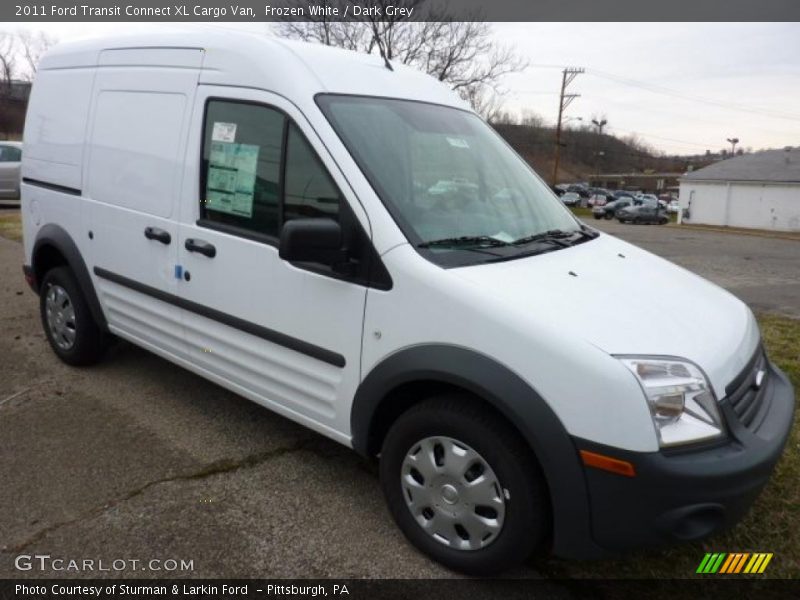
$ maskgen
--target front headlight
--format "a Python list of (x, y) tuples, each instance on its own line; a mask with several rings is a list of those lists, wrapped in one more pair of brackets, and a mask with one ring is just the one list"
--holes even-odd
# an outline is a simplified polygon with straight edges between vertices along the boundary
[(724, 429), (716, 398), (710, 385), (698, 367), (688, 361), (640, 357), (619, 357), (637, 378), (645, 394), (661, 447), (674, 446), (708, 440), (724, 435)]

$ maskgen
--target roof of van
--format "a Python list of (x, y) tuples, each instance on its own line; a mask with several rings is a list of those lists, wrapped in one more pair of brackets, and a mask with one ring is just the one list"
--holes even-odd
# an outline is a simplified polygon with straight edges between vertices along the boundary
[[(387, 68), (380, 56), (361, 53), (315, 44), (285, 40), (265, 35), (199, 26), (189, 30), (160, 30), (156, 33), (119, 35), (86, 39), (58, 44), (47, 53), (40, 65), (41, 70), (51, 69), (118, 65), (145, 66), (154, 63), (134, 64), (135, 49), (182, 50), (200, 49), (197, 67), (201, 65), (200, 83), (251, 87), (268, 90), (293, 99), (299, 96), (306, 98), (321, 93), (333, 93), (404, 98), (469, 109), (468, 105), (446, 85), (427, 74), (393, 61), (393, 71)], [(175, 52), (177, 64), (169, 65), (171, 52), (159, 53), (159, 65), (186, 68), (185, 53)], [(114, 58), (101, 60), (101, 56), (124, 56), (124, 62), (114, 62)]]

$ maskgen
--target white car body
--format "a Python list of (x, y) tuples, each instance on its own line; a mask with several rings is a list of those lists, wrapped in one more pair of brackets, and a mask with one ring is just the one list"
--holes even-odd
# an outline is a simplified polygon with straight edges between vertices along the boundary
[[(343, 444), (363, 450), (365, 442), (354, 439), (354, 400), (366, 381), (393, 357), (424, 347), (465, 349), (513, 373), (543, 399), (568, 435), (619, 450), (653, 456), (659, 453), (659, 440), (639, 382), (617, 355), (675, 356), (701, 367), (718, 400), (726, 397), (726, 387), (744, 369), (760, 344), (759, 328), (749, 308), (731, 294), (685, 270), (609, 235), (550, 253), (491, 264), (444, 268), (424, 258), (406, 237), (314, 99), (319, 93), (407, 99), (470, 111), (444, 84), (398, 63), (390, 71), (378, 57), (236, 33), (211, 32), (144, 35), (61, 44), (44, 56), (34, 85), (26, 124), (22, 190), (25, 262), (35, 279), (38, 246), (47, 227), (58, 226), (74, 242), (95, 291), (109, 331)], [(276, 246), (205, 227), (199, 221), (199, 169), (205, 106), (209, 97), (267, 104), (283, 111), (302, 131), (337, 185), (391, 277), (390, 290), (356, 285), (302, 269), (281, 259)], [(556, 531), (585, 522), (567, 512), (568, 501), (557, 500)], [(202, 239), (217, 247), (213, 260), (185, 249), (188, 239)], [(547, 477), (573, 457), (540, 456)], [(174, 243), (165, 246), (143, 237), (148, 226), (167, 232)], [(557, 535), (556, 550), (567, 555), (593, 554), (576, 549)], [(624, 306), (629, 308), (597, 320), (594, 306)], [(215, 316), (223, 313), (252, 326), (238, 328)]]

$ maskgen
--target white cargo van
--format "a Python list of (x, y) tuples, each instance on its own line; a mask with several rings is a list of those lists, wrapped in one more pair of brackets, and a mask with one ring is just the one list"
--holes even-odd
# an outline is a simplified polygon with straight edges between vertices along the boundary
[[(81, 366), (99, 360), (110, 334), (127, 340), (380, 461), (380, 478), (392, 515), (412, 544), (453, 569), (488, 574), (512, 565), (543, 545), (564, 557), (599, 557), (646, 545), (701, 538), (736, 522), (765, 484), (788, 438), (794, 407), (794, 394), (785, 376), (766, 358), (753, 313), (737, 298), (677, 266), (580, 223), (497, 134), (445, 86), (414, 70), (370, 56), (240, 34), (186, 32), (64, 44), (46, 54), (33, 87), (24, 135), (22, 196), (27, 280), (40, 297), (43, 326), (54, 352), (67, 363)], [(629, 307), (598, 320), (592, 309), (600, 304)]]

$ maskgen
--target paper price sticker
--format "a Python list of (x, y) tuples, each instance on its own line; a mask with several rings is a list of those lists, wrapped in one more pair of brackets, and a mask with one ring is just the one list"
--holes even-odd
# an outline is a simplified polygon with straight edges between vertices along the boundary
[(215, 122), (212, 131), (212, 141), (226, 142), (230, 143), (235, 141), (236, 132), (237, 128), (237, 124), (233, 123)]

